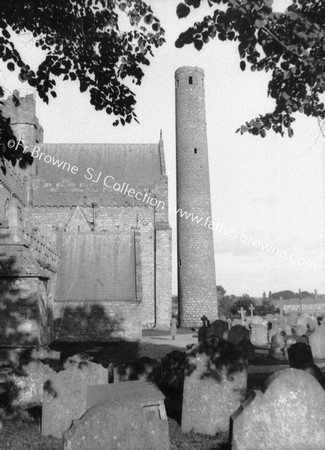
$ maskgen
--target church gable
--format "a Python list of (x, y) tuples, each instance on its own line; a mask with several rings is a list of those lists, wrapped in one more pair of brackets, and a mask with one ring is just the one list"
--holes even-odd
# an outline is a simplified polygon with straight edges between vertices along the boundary
[(84, 215), (79, 206), (78, 205), (70, 219), (66, 229), (67, 232), (89, 232), (91, 231), (91, 227)]

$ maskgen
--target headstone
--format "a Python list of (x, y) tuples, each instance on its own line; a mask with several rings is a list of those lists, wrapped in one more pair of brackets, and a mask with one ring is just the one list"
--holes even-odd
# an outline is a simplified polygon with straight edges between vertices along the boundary
[(277, 334), (280, 333), (280, 327), (276, 324), (275, 323), (269, 331), (268, 329), (268, 342), (272, 343), (272, 337)]
[(253, 345), (256, 346), (266, 346), (268, 343), (268, 332), (267, 325), (265, 324), (261, 324), (259, 325), (252, 325), (252, 329), (250, 339)]
[(300, 337), (306, 334), (307, 330), (307, 328), (305, 324), (298, 324), (296, 328), (296, 335)]
[(264, 319), (261, 317), (257, 315), (255, 316), (253, 316), (252, 320), (252, 324), (255, 325), (260, 325), (264, 323)]
[(290, 367), (299, 369), (303, 368), (304, 365), (309, 364), (314, 364), (313, 358), (310, 346), (304, 343), (298, 342), (289, 347), (288, 350), (288, 356)]
[(11, 402), (13, 406), (27, 407), (31, 406), (42, 405), (43, 399), (43, 386), (48, 377), (55, 373), (49, 366), (37, 361), (32, 361), (22, 367), (19, 374), (16, 372), (8, 375), (8, 382), (14, 382), (16, 395)]
[(296, 369), (288, 369), (279, 371), (267, 388), (265, 394), (257, 390), (255, 398), (233, 422), (232, 448), (239, 450), (255, 450), (259, 449), (272, 450), (324, 450), (325, 434), (325, 393), (321, 386), (312, 375), (304, 371)]
[(125, 397), (122, 401), (117, 399), (114, 401), (109, 401), (97, 404), (86, 411), (80, 419), (75, 421), (70, 429), (64, 433), (64, 450), (141, 450), (169, 450), (170, 446), (169, 442), (167, 414), (158, 414), (150, 407), (145, 407), (133, 401), (125, 402)]
[(325, 327), (318, 327), (310, 336), (309, 338), (309, 342), (312, 352), (314, 358), (324, 359), (325, 357)]
[(241, 317), (241, 324), (243, 325), (245, 321), (245, 318), (246, 312), (243, 308), (242, 306), (239, 311), (238, 309), (238, 313), (240, 313)]
[(192, 431), (214, 436), (218, 432), (228, 432), (230, 416), (238, 407), (246, 395), (247, 375), (247, 367), (242, 357), (232, 344), (226, 341), (212, 338), (197, 345), (187, 354), (183, 395), (182, 420), (182, 432), (188, 432)]
[(253, 312), (255, 308), (254, 307), (252, 303), (249, 308), (251, 317), (253, 317)]
[(298, 313), (296, 311), (292, 311), (291, 313), (290, 311), (288, 318), (287, 317), (287, 322), (290, 327), (295, 328), (297, 325), (298, 317)]
[(310, 319), (309, 325), (310, 323), (310, 329), (312, 330), (316, 330), (318, 328), (318, 324), (317, 319), (315, 315), (312, 315)]
[(281, 330), (284, 331), (285, 331), (287, 324), (287, 320), (286, 316), (280, 316), (278, 319), (278, 323)]
[(237, 324), (232, 327), (229, 331), (228, 336), (228, 341), (231, 343), (236, 346), (240, 344), (240, 342), (246, 339), (249, 339), (249, 332), (246, 327)]
[(284, 337), (280, 331), (277, 331), (279, 332), (272, 336), (271, 343), (270, 356), (279, 359), (284, 359), (285, 355), (284, 356), (285, 341)]
[(58, 438), (62, 438), (62, 433), (70, 427), (73, 419), (78, 419), (87, 410), (87, 386), (97, 384), (103, 384), (108, 383), (108, 371), (102, 365), (91, 362), (86, 361), (73, 364), (69, 362), (69, 367), (65, 370), (61, 372), (52, 374), (47, 380), (44, 385), (42, 416), (42, 435), (52, 435)]
[(213, 322), (207, 327), (206, 334), (206, 338), (209, 338), (214, 337), (226, 339), (228, 336), (228, 326), (227, 322), (221, 320), (217, 320)]

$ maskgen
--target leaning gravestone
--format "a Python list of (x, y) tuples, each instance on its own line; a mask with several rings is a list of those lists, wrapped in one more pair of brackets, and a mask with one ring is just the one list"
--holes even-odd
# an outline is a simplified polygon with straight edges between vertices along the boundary
[(101, 365), (86, 361), (73, 364), (71, 363), (67, 369), (61, 372), (52, 374), (47, 380), (44, 385), (42, 416), (42, 435), (52, 435), (58, 438), (62, 438), (62, 433), (70, 427), (73, 419), (77, 419), (87, 410), (87, 386), (97, 384), (103, 384), (108, 383), (108, 371)]
[(188, 352), (185, 365), (185, 375), (183, 395), (182, 418), (182, 432), (188, 432), (192, 431), (214, 436), (218, 432), (228, 432), (230, 416), (238, 407), (245, 396), (247, 383), (247, 367), (241, 355), (232, 344), (224, 340), (211, 338), (197, 345)]
[(325, 434), (325, 393), (320, 385), (313, 376), (304, 371), (296, 369), (287, 369), (277, 373), (273, 380), (268, 386), (264, 395), (257, 390), (255, 398), (233, 422), (232, 450), (255, 450), (259, 449), (272, 450), (324, 450)]

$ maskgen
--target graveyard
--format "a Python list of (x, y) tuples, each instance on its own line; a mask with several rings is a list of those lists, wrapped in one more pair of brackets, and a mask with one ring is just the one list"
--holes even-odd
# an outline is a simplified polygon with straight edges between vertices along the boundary
[[(179, 328), (174, 342), (168, 331), (143, 329), (141, 341), (130, 341), (67, 343), (56, 341), (43, 348), (1, 349), (0, 387), (1, 391), (1, 448), (34, 449), (82, 449), (93, 450), (122, 448), (129, 449), (253, 449), (263, 448), (308, 449), (323, 449), (325, 425), (325, 325), (319, 317), (294, 311), (286, 315), (281, 309), (280, 313), (262, 317), (254, 314), (253, 306), (247, 316), (242, 307), (234, 319), (222, 317), (210, 324), (203, 315), (201, 327), (192, 329)], [(274, 437), (274, 426), (278, 431)]]

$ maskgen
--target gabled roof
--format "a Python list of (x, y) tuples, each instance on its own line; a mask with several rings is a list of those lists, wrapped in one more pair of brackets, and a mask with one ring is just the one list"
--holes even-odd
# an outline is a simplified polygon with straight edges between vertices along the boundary
[[(161, 139), (158, 144), (44, 144), (38, 145), (41, 149), (38, 155), (43, 154), (41, 158), (35, 154), (36, 173), (33, 178), (33, 205), (73, 205), (89, 203), (83, 199), (92, 195), (102, 204), (123, 205), (136, 202), (127, 196), (113, 190), (105, 188), (103, 183), (106, 176), (110, 177), (106, 184), (111, 185), (115, 182), (127, 185), (141, 191), (152, 190), (165, 174), (163, 144)], [(69, 168), (76, 167), (72, 174)], [(101, 194), (105, 194), (102, 199)]]
[(62, 252), (56, 284), (55, 301), (59, 302), (74, 301), (78, 302), (95, 301), (135, 301), (137, 292), (136, 279), (136, 250), (134, 232), (114, 233), (90, 232), (92, 233), (62, 233)]

